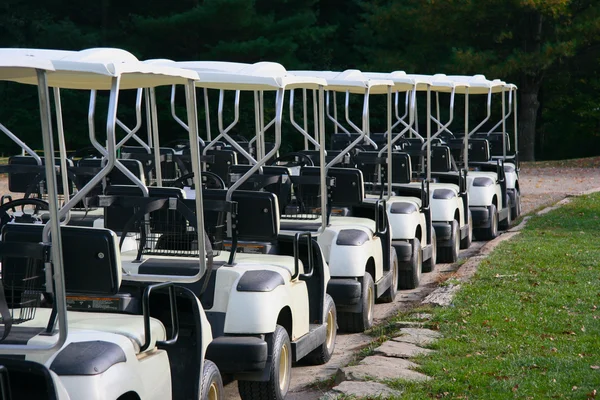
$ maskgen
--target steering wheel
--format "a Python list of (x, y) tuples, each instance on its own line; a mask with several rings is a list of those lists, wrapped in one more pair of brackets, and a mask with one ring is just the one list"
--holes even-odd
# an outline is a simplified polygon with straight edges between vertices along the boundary
[[(203, 189), (225, 189), (226, 187), (224, 180), (218, 175), (212, 172), (207, 171), (203, 171), (201, 174)], [(191, 189), (195, 189), (194, 180), (194, 172), (190, 173), (187, 173), (171, 183), (171, 186), (183, 189), (185, 187), (190, 187)]]
[[(0, 205), (0, 231), (2, 230), (3, 226), (10, 222), (29, 223), (41, 222), (41, 217), (37, 213), (41, 210), (48, 210), (49, 206), (48, 202), (37, 198), (23, 198), (21, 199), (13, 200)], [(34, 206), (34, 209), (32, 213), (25, 213), (25, 207), (25, 206)], [(16, 207), (21, 207), (22, 215), (15, 215), (17, 212)], [(12, 210), (12, 213), (8, 213)]]
[(283, 155), (275, 159), (270, 165), (276, 165), (289, 167), (293, 167), (314, 166), (313, 160), (307, 155), (303, 153), (297, 152), (292, 152)]

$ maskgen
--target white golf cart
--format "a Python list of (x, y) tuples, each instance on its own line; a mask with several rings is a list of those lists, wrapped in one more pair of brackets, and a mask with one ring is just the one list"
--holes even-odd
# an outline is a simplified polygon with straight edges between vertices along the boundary
[[(432, 224), (435, 231), (437, 246), (437, 262), (456, 262), (460, 248), (468, 248), (471, 243), (472, 234), (469, 209), (469, 199), (466, 187), (466, 179), (463, 171), (453, 171), (451, 164), (450, 149), (442, 144), (439, 136), (452, 121), (452, 113), (447, 124), (442, 124), (439, 114), (436, 119), (432, 114), (431, 91), (450, 94), (450, 107), (453, 111), (456, 86), (442, 75), (429, 76), (425, 75), (408, 75), (403, 72), (395, 72), (396, 79), (409, 81), (413, 88), (406, 95), (406, 112), (402, 118), (396, 111), (396, 123), (400, 123), (406, 128), (393, 137), (391, 145), (400, 153), (408, 155), (409, 171), (399, 183), (393, 183), (393, 191), (405, 187), (420, 188), (422, 180), (428, 184)], [(418, 92), (423, 92), (426, 96), (425, 118), (427, 123), (425, 136), (420, 135), (417, 128), (416, 105)], [(438, 123), (438, 130), (432, 134), (431, 121)], [(404, 120), (408, 117), (408, 123)]]
[[(302, 167), (299, 174), (300, 180), (320, 176), (323, 181), (318, 189), (306, 183), (299, 185), (301, 193), (298, 197), (304, 204), (297, 203), (298, 210), (284, 221), (286, 231), (294, 232), (301, 226), (311, 227), (318, 235), (318, 241), (324, 251), (332, 276), (328, 289), (337, 306), (340, 330), (352, 332), (361, 332), (372, 326), (374, 301), (389, 302), (394, 300), (397, 291), (400, 273), (396, 245), (392, 246), (385, 198), (371, 198), (365, 195), (365, 180), (361, 169), (344, 167), (354, 146), (367, 140), (369, 99), (371, 94), (388, 94), (393, 83), (388, 80), (369, 80), (358, 70), (348, 70), (343, 72), (294, 71), (294, 75), (303, 76), (315, 75), (327, 79), (327, 92), (340, 92), (346, 94), (346, 122), (357, 133), (341, 151), (325, 151), (324, 119), (321, 123), (319, 151), (305, 151), (300, 153), (312, 158), (315, 166)], [(349, 117), (350, 94), (363, 95), (362, 127), (358, 127)], [(398, 243), (398, 250), (410, 254), (412, 249), (411, 242)], [(314, 217), (314, 222), (305, 221)], [(341, 126), (334, 118), (334, 124)], [(321, 215), (325, 208), (327, 215)]]
[[(165, 212), (165, 193), (170, 190), (169, 201), (175, 197), (184, 204), (193, 200), (202, 188), (206, 229), (215, 254), (214, 271), (200, 297), (212, 326), (214, 339), (207, 351), (207, 358), (215, 362), (225, 376), (238, 380), (239, 395), (245, 399), (283, 399), (290, 386), (292, 362), (304, 360), (314, 363), (326, 363), (334, 352), (337, 322), (335, 305), (326, 290), (329, 279), (329, 271), (319, 245), (308, 232), (288, 236), (280, 235), (281, 199), (270, 189), (280, 186), (283, 182), (271, 179), (264, 173), (269, 167), (264, 164), (277, 153), (281, 142), (281, 128), (285, 91), (295, 88), (322, 90), (326, 82), (316, 78), (290, 76), (280, 64), (262, 62), (246, 66), (233, 72), (213, 68), (202, 62), (171, 62), (164, 60), (150, 60), (149, 64), (183, 67), (197, 72), (200, 78), (195, 87), (202, 89), (219, 91), (218, 125), (220, 133), (205, 145), (205, 149), (213, 142), (225, 142), (248, 159), (251, 164), (230, 166), (235, 179), (227, 179), (229, 186), (223, 181), (217, 189), (190, 183), (187, 176), (179, 181), (180, 188), (157, 188), (150, 196), (163, 206), (155, 211)], [(194, 250), (194, 244), (187, 239), (187, 232), (179, 228), (177, 220), (161, 219), (150, 214), (150, 227), (145, 246), (140, 244), (136, 251), (122, 254), (125, 271), (157, 274), (166, 273), (170, 270), (186, 275), (186, 265), (172, 256)], [(249, 154), (228, 134), (238, 120), (240, 95), (251, 93), (275, 94), (275, 141), (273, 149), (266, 153), (258, 153), (257, 160)], [(224, 99), (227, 92), (235, 94), (234, 122), (224, 127)], [(158, 136), (152, 142), (156, 149), (159, 145)], [(262, 107), (255, 103), (259, 119)], [(119, 220), (111, 215), (109, 224)], [(159, 259), (163, 264), (154, 264)]]
[[(190, 276), (123, 276), (120, 251), (116, 234), (110, 229), (59, 225), (65, 222), (71, 209), (120, 162), (116, 159), (115, 142), (116, 114), (120, 90), (162, 85), (185, 84), (191, 94), (198, 75), (190, 71), (145, 65), (139, 62), (129, 53), (115, 49), (92, 49), (74, 53), (13, 49), (0, 50), (0, 76), (2, 80), (37, 85), (40, 99), (45, 176), (49, 221), (45, 224), (14, 223), (11, 202), (3, 204), (2, 211), (8, 218), (2, 230), (2, 294), (0, 304), (4, 328), (0, 348), (1, 355), (23, 356), (38, 373), (36, 380), (25, 382), (24, 374), (14, 374), (13, 394), (18, 398), (99, 399), (119, 399), (222, 398), (222, 384), (219, 372), (213, 363), (203, 360), (206, 349), (212, 338), (204, 310), (192, 292), (172, 282), (195, 282), (208, 272), (202, 234), (197, 241), (201, 256), (195, 259), (196, 272)], [(61, 145), (60, 168), (55, 168), (53, 137), (48, 86), (54, 87), (59, 142), (64, 140), (60, 104), (60, 88), (91, 90), (90, 127), (94, 125), (95, 91), (109, 91), (106, 139), (106, 148), (99, 145), (91, 133), (92, 139), (106, 159), (106, 165), (59, 210), (57, 175), (67, 176), (66, 153)], [(187, 95), (190, 138), (197, 138), (197, 125), (192, 95)], [(203, 227), (200, 197), (197, 201), (197, 226)], [(30, 199), (14, 201), (24, 205)], [(2, 363), (11, 363), (3, 358)]]
[[(492, 93), (504, 93), (506, 84), (499, 80), (490, 81), (480, 74), (472, 77), (464, 76), (447, 77), (461, 86), (466, 85), (461, 91), (465, 96), (465, 133), (461, 139), (450, 139), (451, 147), (453, 143), (457, 144), (458, 152), (455, 152), (455, 157), (460, 167), (465, 168), (469, 171), (467, 177), (470, 203), (469, 207), (472, 214), (474, 234), (477, 239), (491, 240), (497, 236), (499, 227), (506, 229), (510, 226), (512, 221), (511, 206), (511, 199), (508, 195), (505, 174), (505, 169), (501, 160), (492, 161), (490, 152), (489, 141), (485, 138), (476, 138), (472, 136), (491, 118), (491, 111)], [(469, 131), (469, 114), (470, 106), (469, 102), (471, 95), (485, 95), (487, 115), (475, 128)]]

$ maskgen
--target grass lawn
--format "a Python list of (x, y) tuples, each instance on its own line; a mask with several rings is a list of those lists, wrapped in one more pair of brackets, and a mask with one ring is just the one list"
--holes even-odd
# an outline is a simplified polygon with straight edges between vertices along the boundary
[(451, 308), (424, 309), (433, 314), (432, 322), (446, 337), (432, 346), (438, 353), (417, 359), (423, 373), (433, 377), (431, 381), (419, 384), (400, 381), (387, 382), (404, 392), (403, 399), (443, 398), (464, 399), (538, 399), (561, 398), (583, 399), (600, 397), (600, 308), (600, 239), (600, 194), (580, 198), (546, 215), (532, 217), (523, 232), (512, 240), (501, 244), (491, 256), (482, 262), (476, 275), (458, 294)]

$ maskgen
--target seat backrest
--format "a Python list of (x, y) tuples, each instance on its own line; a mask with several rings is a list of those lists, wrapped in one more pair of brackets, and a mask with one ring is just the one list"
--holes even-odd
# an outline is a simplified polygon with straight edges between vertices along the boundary
[(354, 161), (358, 169), (361, 171), (366, 182), (370, 182), (372, 183), (377, 182), (377, 180), (381, 165), (382, 162), (379, 158), (377, 151), (359, 151), (354, 157)]
[[(154, 158), (153, 153), (148, 153), (144, 147), (138, 146), (122, 146), (120, 150), (120, 155), (123, 160), (137, 160), (141, 162), (145, 169), (144, 170), (147, 174), (154, 169)], [(176, 179), (178, 176), (178, 169), (173, 156), (175, 152), (174, 148), (164, 147), (160, 147), (159, 151), (160, 155), (165, 156), (164, 160), (161, 163), (161, 171), (163, 179)]]
[[(177, 229), (182, 231), (186, 229), (187, 225), (185, 217), (173, 210), (167, 210), (163, 209), (152, 213), (149, 222), (151, 232), (157, 233), (166, 232), (172, 232)], [(118, 201), (105, 208), (104, 219), (105, 227), (118, 232), (122, 232), (128, 222), (135, 213), (135, 209), (133, 205), (129, 206), (125, 206)], [(182, 189), (170, 187), (160, 187), (148, 186), (149, 197), (155, 199), (164, 198), (166, 199), (171, 198), (184, 199), (185, 195)], [(144, 198), (139, 187), (131, 185), (114, 185), (107, 188), (106, 195), (110, 196), (135, 197)], [(140, 229), (137, 224), (133, 229)]]
[(409, 154), (405, 152), (392, 152), (392, 183), (410, 183), (412, 179), (412, 169), (411, 158)]
[[(236, 225), (237, 237), (239, 241), (255, 241), (272, 243), (276, 241), (279, 233), (279, 209), (277, 196), (269, 192), (237, 190), (232, 194), (232, 201), (237, 202), (237, 207), (238, 211), (237, 216), (238, 220)], [(215, 201), (224, 201), (228, 190), (206, 189), (203, 192), (203, 199)], [(218, 223), (217, 219), (217, 213), (211, 212), (204, 212), (206, 229), (209, 229), (214, 225)]]
[[(9, 172), (8, 177), (9, 191), (15, 193), (26, 193), (32, 182), (37, 179), (38, 183), (45, 178), (45, 169), (42, 167), (45, 165), (45, 161), (44, 157), (41, 157), (42, 164), (37, 171), (36, 167), (38, 165), (36, 160), (30, 156), (11, 156), (8, 161), (8, 165), (16, 167), (20, 166), (27, 167), (33, 167), (31, 171), (23, 172)], [(57, 191), (59, 195), (65, 194), (64, 193), (62, 181), (60, 174), (57, 174)], [(71, 181), (69, 178), (69, 192), (73, 194), (73, 186)], [(73, 167), (73, 162), (69, 159), (67, 159), (67, 167)], [(60, 160), (56, 158), (55, 163), (56, 166), (60, 166)]]
[(431, 147), (431, 172), (448, 172), (452, 170), (452, 165), (451, 161), (452, 159), (451, 152), (449, 147), (444, 145), (437, 145)]
[(490, 146), (488, 140), (480, 138), (478, 139), (469, 139), (468, 143), (469, 145), (469, 161), (478, 162), (486, 162), (491, 159)]
[[(487, 139), (489, 143), (491, 156), (503, 156), (503, 132), (493, 132), (488, 135), (487, 133), (477, 133), (473, 135), (477, 138)], [(511, 146), (510, 137), (509, 133), (505, 133), (504, 136), (506, 144), (506, 151), (508, 155), (511, 150)]]
[[(139, 179), (143, 182), (146, 183), (144, 169), (142, 163), (136, 159), (121, 159), (120, 162)], [(123, 174), (118, 168), (113, 168), (109, 173), (107, 177), (108, 185), (131, 185), (132, 181)], [(87, 168), (102, 168), (102, 160), (97, 158), (86, 158), (79, 160), (78, 167)], [(91, 180), (92, 175), (84, 176), (79, 177), (78, 182), (84, 184)]]
[[(335, 179), (335, 185), (330, 190), (331, 195), (330, 204), (333, 207), (349, 207), (362, 204), (365, 196), (364, 183), (362, 172), (358, 169), (354, 168), (341, 168), (333, 167), (328, 170), (328, 177)], [(320, 167), (303, 167), (301, 170), (301, 175), (312, 176), (320, 176)]]
[[(71, 294), (92, 295), (113, 295), (118, 292), (121, 282), (121, 263), (118, 239), (114, 232), (109, 229), (72, 226), (61, 226), (61, 233), (65, 283), (66, 291)], [(6, 293), (13, 293), (12, 300), (18, 302), (18, 297), (13, 290), (18, 292), (24, 278), (30, 280), (39, 275), (39, 279), (34, 281), (34, 287), (29, 287), (21, 294), (30, 296), (31, 291), (45, 291), (45, 276), (43, 263), (37, 262), (32, 273), (31, 265), (26, 258), (27, 254), (22, 257), (2, 257), (2, 277)], [(2, 231), (2, 242), (30, 243), (41, 243), (44, 226), (39, 224), (6, 224)]]
[(208, 156), (212, 156), (213, 160), (212, 162), (206, 164), (207, 166), (207, 170), (216, 174), (224, 180), (228, 186), (230, 182), (228, 179), (230, 166), (237, 164), (237, 154), (234, 150), (228, 149), (214, 149), (212, 148), (207, 150), (206, 155)]
[[(263, 166), (263, 172), (262, 176), (266, 178), (271, 177), (277, 177), (281, 178), (277, 182), (264, 186), (260, 185), (259, 189), (263, 189), (268, 192), (275, 194), (278, 198), (280, 213), (283, 214), (286, 206), (291, 202), (291, 191), (292, 183), (289, 168), (282, 166)], [(232, 184), (243, 175), (249, 171), (251, 167), (250, 165), (232, 165), (229, 170), (230, 184)], [(250, 179), (249, 181), (245, 182), (241, 185), (240, 190), (255, 190), (254, 180)], [(260, 175), (257, 171), (252, 178), (258, 178)]]

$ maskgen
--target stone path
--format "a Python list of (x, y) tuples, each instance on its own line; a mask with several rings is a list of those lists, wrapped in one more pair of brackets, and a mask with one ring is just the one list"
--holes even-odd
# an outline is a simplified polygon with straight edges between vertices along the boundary
[(358, 397), (379, 397), (384, 398), (400, 396), (401, 392), (391, 388), (381, 381), (397, 379), (420, 382), (432, 379), (416, 370), (419, 365), (409, 360), (417, 355), (430, 354), (433, 350), (426, 348), (442, 336), (439, 332), (424, 328), (406, 327), (400, 329), (399, 335), (383, 343), (373, 350), (374, 355), (368, 356), (363, 359), (356, 365), (340, 368), (335, 376), (335, 386), (321, 398), (326, 399), (332, 399), (342, 395)]

